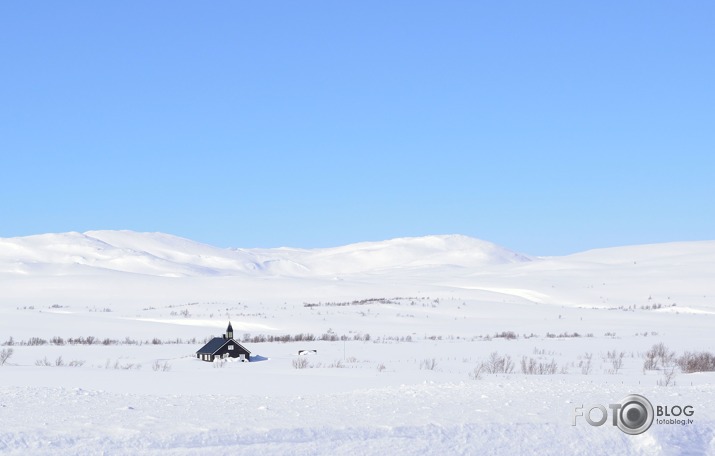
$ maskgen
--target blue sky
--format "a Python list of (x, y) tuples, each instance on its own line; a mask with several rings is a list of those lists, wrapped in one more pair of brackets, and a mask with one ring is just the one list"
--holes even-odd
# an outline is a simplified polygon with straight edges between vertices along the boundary
[(582, 2), (368, 1), (352, 2), (41, 1), (4, 3), (0, 8), (0, 237), (52, 232), (121, 229), (167, 232), (220, 246), (249, 247), (319, 247), (405, 236), (456, 233), (479, 237), (532, 255), (556, 255), (605, 246), (681, 240), (715, 239), (715, 26), (715, 5), (711, 2)]

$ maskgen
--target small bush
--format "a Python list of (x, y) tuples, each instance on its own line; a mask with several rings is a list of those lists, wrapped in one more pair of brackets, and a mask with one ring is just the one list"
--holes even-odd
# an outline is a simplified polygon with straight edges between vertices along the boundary
[(303, 369), (307, 368), (309, 364), (307, 359), (305, 358), (295, 358), (297, 359), (293, 359), (292, 364), (295, 369)]
[[(687, 352), (678, 358), (676, 362), (683, 373), (706, 372), (715, 371), (715, 355), (709, 352), (699, 352), (693, 353)], [(0, 357), (0, 365), (2, 365), (2, 360)]]
[(582, 337), (580, 333), (575, 332), (571, 333), (566, 332), (558, 334), (552, 333), (547, 332), (546, 335), (547, 338), (578, 338)]
[(171, 367), (168, 361), (166, 361), (163, 363), (156, 359), (152, 365), (152, 370), (155, 371), (162, 371), (166, 372), (171, 370)]
[(611, 359), (611, 363), (612, 367), (609, 371), (609, 373), (613, 374), (617, 374), (622, 367), (623, 363), (623, 356), (620, 357)]
[(591, 373), (592, 367), (592, 356), (594, 356), (590, 353), (586, 353), (584, 356), (584, 359), (580, 361), (579, 366), (583, 375), (588, 375)]
[(435, 370), (438, 364), (435, 358), (431, 358), (429, 359), (425, 359), (421, 361), (420, 365), (420, 369), (429, 370)]
[(486, 363), (483, 363), (485, 372), (492, 374), (509, 374), (513, 372), (514, 368), (514, 364), (509, 355), (502, 356), (497, 352), (492, 352), (489, 359)]
[(615, 349), (612, 351), (607, 352), (607, 357), (611, 364), (611, 369), (607, 372), (610, 374), (617, 374), (623, 365), (623, 360), (625, 353), (623, 352), (617, 353)]
[(558, 366), (553, 358), (549, 363), (537, 361), (536, 359), (532, 358), (528, 358), (524, 356), (521, 361), (521, 370), (523, 374), (532, 375), (537, 375), (556, 374), (558, 370)]
[(675, 357), (675, 353), (670, 350), (661, 342), (652, 346), (651, 349), (646, 352), (643, 366), (644, 370), (657, 370), (660, 366), (665, 367), (669, 366), (673, 361)]
[(9, 349), (4, 349), (0, 350), (0, 366), (3, 366), (13, 354), (14, 352), (12, 348), (7, 348)]
[(661, 380), (658, 380), (657, 385), (667, 387), (670, 386), (675, 386), (676, 366), (672, 364), (671, 366), (663, 368), (663, 375)]
[(104, 367), (105, 369), (124, 370), (138, 370), (142, 368), (141, 364), (133, 363), (120, 363), (119, 359), (112, 364), (110, 359), (107, 359)]
[(45, 357), (41, 360), (36, 360), (35, 365), (38, 366), (44, 366), (48, 367), (54, 365), (46, 358), (48, 357)]
[(65, 345), (65, 341), (62, 337), (54, 336), (54, 337), (50, 339), (50, 343), (53, 345)]
[(483, 377), (480, 377), (485, 369), (485, 364), (483, 363), (476, 367), (468, 374), (470, 379), (475, 380), (479, 380)]

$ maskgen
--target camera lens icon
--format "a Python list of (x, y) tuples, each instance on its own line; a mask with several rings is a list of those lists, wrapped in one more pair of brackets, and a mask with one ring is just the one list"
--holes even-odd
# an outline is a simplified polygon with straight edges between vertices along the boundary
[(620, 401), (621, 407), (619, 413), (618, 427), (622, 431), (630, 435), (638, 435), (648, 430), (652, 424), (654, 419), (654, 410), (652, 405), (649, 400), (642, 396), (635, 394), (630, 394)]

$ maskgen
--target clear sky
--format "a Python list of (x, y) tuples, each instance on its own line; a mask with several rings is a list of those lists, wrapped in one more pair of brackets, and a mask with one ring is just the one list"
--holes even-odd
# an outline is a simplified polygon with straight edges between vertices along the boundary
[(165, 232), (224, 247), (321, 247), (406, 236), (459, 233), (485, 239), (528, 254), (555, 255), (606, 246), (681, 240), (715, 239), (715, 4), (711, 1), (364, 1), (117, 1), (53, 1), (2, 2), (0, 13), (0, 237), (56, 232), (116, 229)]

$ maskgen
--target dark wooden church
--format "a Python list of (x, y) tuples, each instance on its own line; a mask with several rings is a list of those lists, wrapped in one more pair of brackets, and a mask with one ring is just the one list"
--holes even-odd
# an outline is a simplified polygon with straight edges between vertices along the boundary
[(250, 361), (250, 351), (233, 339), (234, 335), (231, 323), (229, 322), (226, 333), (221, 337), (217, 337), (212, 339), (204, 346), (196, 352), (197, 358), (206, 361), (211, 362), (218, 359), (233, 358), (238, 358), (242, 361)]

